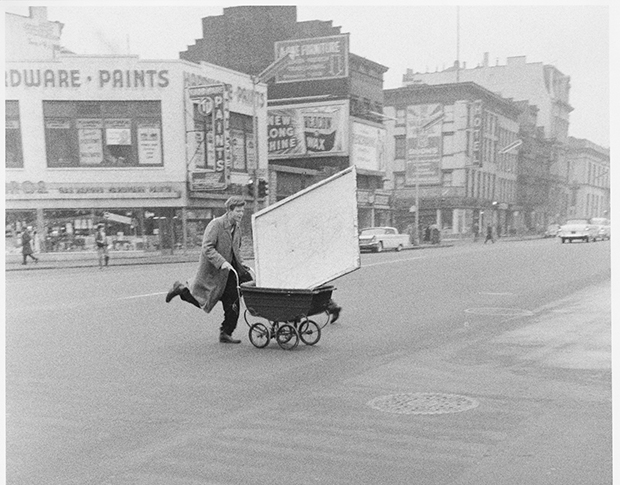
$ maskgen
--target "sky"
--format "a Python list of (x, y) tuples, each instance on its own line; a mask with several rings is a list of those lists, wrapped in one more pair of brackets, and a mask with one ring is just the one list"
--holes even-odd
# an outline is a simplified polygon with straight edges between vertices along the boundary
[[(387, 5), (364, 2), (334, 4), (304, 1), (297, 3), (297, 20), (330, 20), (345, 33), (350, 33), (350, 51), (390, 68), (384, 77), (384, 89), (395, 88), (402, 86), (402, 77), (408, 68), (416, 72), (431, 72), (452, 66), (457, 58), (470, 69), (481, 63), (486, 52), (489, 56), (489, 63), (504, 65), (507, 57), (525, 56), (527, 61), (552, 65), (571, 78), (570, 104), (574, 109), (570, 116), (569, 135), (584, 138), (605, 147), (610, 147), (610, 17), (618, 18), (607, 4), (582, 1), (578, 4), (547, 4), (539, 6), (477, 2), (473, 4), (424, 4), (391, 2)], [(184, 51), (202, 37), (202, 18), (222, 14), (224, 7), (239, 5), (276, 5), (270, 2), (219, 3), (217, 7), (203, 2), (180, 1), (178, 6), (169, 1), (117, 2), (68, 2), (47, 0), (33, 5), (48, 7), (48, 19), (64, 23), (61, 45), (78, 54), (133, 54), (145, 59), (179, 59), (179, 52)], [(6, 1), (2, 2), (5, 11), (27, 16), (29, 1)]]

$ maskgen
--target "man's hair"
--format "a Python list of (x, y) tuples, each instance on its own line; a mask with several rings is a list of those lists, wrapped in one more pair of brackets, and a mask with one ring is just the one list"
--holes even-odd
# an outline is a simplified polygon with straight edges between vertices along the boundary
[(237, 207), (241, 207), (245, 206), (246, 203), (243, 197), (239, 196), (232, 196), (226, 201), (225, 205), (227, 210), (230, 211), (234, 210)]

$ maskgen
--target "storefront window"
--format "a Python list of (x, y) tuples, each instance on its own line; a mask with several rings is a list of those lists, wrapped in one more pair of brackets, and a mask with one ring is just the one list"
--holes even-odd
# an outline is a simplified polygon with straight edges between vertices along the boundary
[(22, 138), (19, 111), (19, 101), (5, 101), (5, 164), (6, 168), (23, 168)]
[(159, 166), (163, 164), (162, 148), (161, 105), (159, 101), (88, 102), (44, 101), (43, 106), (48, 167), (122, 167)]

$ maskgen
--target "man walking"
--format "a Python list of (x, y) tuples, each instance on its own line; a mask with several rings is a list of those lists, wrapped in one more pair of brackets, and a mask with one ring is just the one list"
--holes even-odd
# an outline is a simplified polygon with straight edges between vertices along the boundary
[(493, 231), (493, 227), (490, 223), (489, 225), (488, 223), (486, 233), (486, 237), (484, 243), (485, 244), (490, 240), (493, 244), (495, 241), (494, 242)]
[(32, 243), (31, 245), (32, 237), (30, 233), (32, 228), (30, 226), (24, 229), (21, 237), (22, 249), (23, 260), (22, 265), (27, 265), (27, 258), (29, 257), (33, 259), (35, 263), (38, 263), (38, 259), (33, 254)]
[(99, 224), (96, 232), (95, 240), (97, 248), (99, 269), (101, 270), (105, 264), (107, 267), (109, 262), (108, 244), (107, 237), (105, 231), (104, 224)]
[(219, 341), (223, 343), (240, 343), (240, 340), (234, 339), (232, 334), (236, 328), (240, 311), (240, 307), (237, 278), (232, 270), (234, 268), (242, 282), (250, 280), (249, 274), (243, 265), (243, 260), (240, 253), (241, 239), (241, 229), (240, 224), (244, 214), (245, 200), (240, 196), (232, 196), (226, 202), (226, 213), (222, 216), (215, 218), (207, 225), (203, 237), (198, 269), (192, 282), (187, 287), (177, 280), (166, 296), (167, 303), (177, 296), (183, 300), (194, 305), (208, 313), (214, 308), (217, 302), (221, 300), (224, 311), (224, 319), (221, 325)]

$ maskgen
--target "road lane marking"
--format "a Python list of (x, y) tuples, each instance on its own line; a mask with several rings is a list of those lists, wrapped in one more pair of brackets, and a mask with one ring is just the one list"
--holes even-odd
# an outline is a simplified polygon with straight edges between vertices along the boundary
[(120, 300), (133, 299), (160, 295), (167, 294), (167, 292), (159, 292), (155, 293), (145, 294), (139, 295), (135, 295), (126, 297), (122, 297), (118, 298)]
[(363, 264), (361, 267), (363, 268), (380, 265), (395, 263), (399, 263), (407, 261), (411, 261), (413, 260), (426, 258), (423, 256), (419, 256), (417, 257), (416, 257), (404, 259), (391, 260), (387, 261), (379, 262), (367, 264)]
[(466, 313), (470, 313), (479, 315), (498, 316), (533, 316), (534, 312), (527, 310), (515, 308), (508, 308), (486, 307), (481, 308), (470, 308), (465, 310)]
[[(374, 266), (395, 263), (399, 263), (419, 259), (423, 259), (425, 256), (419, 256), (417, 257), (402, 259), (394, 260), (379, 262), (367, 264), (361, 266), (362, 268)], [(118, 298), (118, 300), (124, 300), (142, 298), (167, 294), (167, 292), (157, 292), (155, 293), (144, 294), (122, 297)]]

